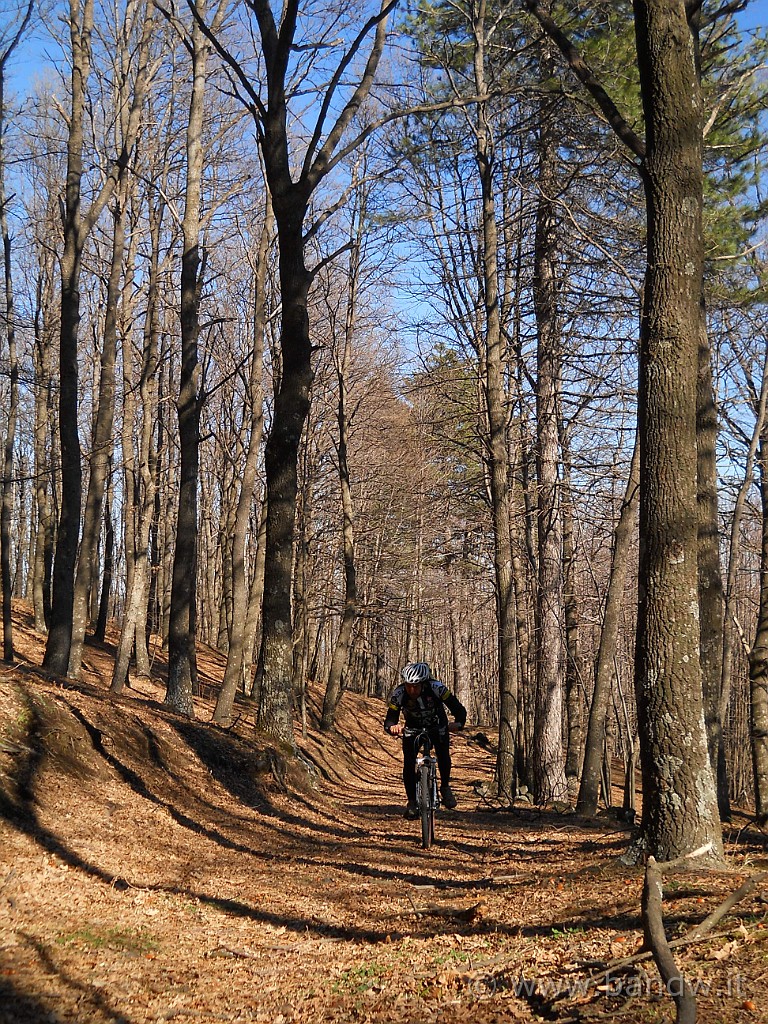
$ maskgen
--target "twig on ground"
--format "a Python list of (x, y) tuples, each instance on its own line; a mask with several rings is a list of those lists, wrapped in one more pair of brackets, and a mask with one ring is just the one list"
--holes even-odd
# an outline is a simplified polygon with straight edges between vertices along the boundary
[(748, 895), (753, 892), (756, 887), (768, 878), (768, 871), (748, 878), (739, 889), (734, 892), (725, 900), (701, 922), (683, 937), (689, 941), (696, 941), (712, 930), (736, 905)]

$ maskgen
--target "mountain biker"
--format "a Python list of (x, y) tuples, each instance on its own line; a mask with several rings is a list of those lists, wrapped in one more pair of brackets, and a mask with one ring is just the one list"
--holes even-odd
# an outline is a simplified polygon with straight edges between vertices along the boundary
[[(441, 797), (444, 807), (451, 809), (456, 806), (457, 800), (450, 787), (451, 764), (449, 732), (463, 728), (467, 717), (467, 710), (442, 682), (433, 678), (430, 666), (424, 662), (408, 663), (401, 672), (402, 682), (392, 691), (383, 727), (392, 736), (402, 736), (403, 760), (403, 780), (407, 798), (405, 817), (409, 819), (417, 818), (415, 767), (417, 753), (414, 736), (403, 735), (405, 729), (427, 729), (435, 749), (441, 784)], [(456, 720), (449, 725), (446, 706)], [(402, 711), (405, 723), (398, 723)]]

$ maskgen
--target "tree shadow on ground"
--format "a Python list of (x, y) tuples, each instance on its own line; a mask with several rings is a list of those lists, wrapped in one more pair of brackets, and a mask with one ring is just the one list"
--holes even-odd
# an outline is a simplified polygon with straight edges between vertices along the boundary
[(55, 1012), (41, 1002), (38, 997), (33, 994), (25, 992), (8, 978), (0, 976), (0, 1024), (40, 1024), (44, 1022), (48, 1024), (60, 1024), (61, 1018), (57, 1016)]

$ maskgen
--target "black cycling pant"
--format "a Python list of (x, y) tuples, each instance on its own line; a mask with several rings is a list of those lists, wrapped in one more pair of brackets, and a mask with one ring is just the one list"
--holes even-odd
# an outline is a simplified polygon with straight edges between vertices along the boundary
[[(450, 737), (447, 729), (434, 728), (428, 731), (433, 744), (438, 766), (441, 786), (447, 786), (450, 781), (451, 770)], [(402, 740), (403, 754), (403, 780), (408, 802), (416, 802), (416, 786), (415, 771), (417, 751), (415, 735), (403, 736)]]

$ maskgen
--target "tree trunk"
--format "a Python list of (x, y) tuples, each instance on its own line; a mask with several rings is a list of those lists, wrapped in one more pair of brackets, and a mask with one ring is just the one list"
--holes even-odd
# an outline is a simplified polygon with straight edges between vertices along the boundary
[(618, 521), (615, 529), (609, 579), (594, 675), (594, 687), (590, 710), (581, 779), (576, 809), (578, 813), (589, 817), (595, 814), (598, 806), (607, 720), (622, 605), (625, 597), (626, 581), (630, 563), (630, 554), (639, 496), (640, 449), (636, 439), (626, 488)]
[[(505, 349), (501, 328), (498, 273), (498, 229), (496, 219), (494, 184), (495, 146), (488, 103), (478, 103), (474, 129), (476, 141), (475, 157), (482, 198), (482, 276), (484, 299), (484, 337), (478, 341), (484, 374), (483, 395), (488, 428), (487, 460), (493, 524), (495, 593), (497, 618), (500, 714), (497, 758), (495, 772), (498, 795), (508, 801), (514, 799), (517, 783), (516, 752), (519, 688), (517, 665), (516, 626), (510, 524), (508, 460), (508, 417), (504, 379)], [(474, 63), (474, 84), (479, 96), (486, 92), (486, 2), (481, 0), (473, 11)]]
[(6, 114), (5, 87), (8, 62), (27, 30), (34, 7), (34, 0), (28, 0), (26, 11), (20, 7), (18, 27), (14, 31), (13, 17), (4, 25), (4, 34), (7, 44), (0, 57), (0, 231), (2, 238), (4, 295), (5, 299), (4, 324), (8, 347), (9, 390), (0, 511), (0, 575), (2, 583), (3, 621), (3, 658), (11, 663), (14, 659), (12, 607), (13, 577), (11, 564), (12, 552), (12, 527), (14, 498), (13, 471), (19, 401), (19, 371), (16, 341), (16, 316), (12, 266), (12, 244), (7, 215), (5, 136), (6, 130)]
[(576, 568), (573, 507), (572, 499), (570, 454), (566, 435), (562, 443), (563, 455), (563, 517), (564, 607), (566, 646), (565, 685), (567, 732), (565, 771), (569, 800), (577, 796), (583, 751), (584, 732), (582, 718), (582, 708), (583, 672), (581, 655), (579, 606), (576, 591)]
[(197, 21), (193, 16), (191, 35), (193, 78), (187, 129), (187, 169), (180, 291), (181, 313), (181, 372), (177, 409), (179, 428), (180, 460), (178, 507), (171, 589), (171, 601), (168, 642), (168, 682), (164, 703), (184, 716), (193, 717), (193, 683), (196, 672), (194, 617), (198, 532), (197, 492), (199, 473), (199, 430), (200, 408), (198, 349), (200, 296), (203, 276), (200, 249), (201, 192), (204, 163), (203, 138), (205, 92), (208, 45)]
[(702, 219), (702, 100), (692, 32), (683, 0), (634, 0), (636, 39), (646, 131), (646, 153), (642, 168), (647, 210), (648, 256), (640, 342), (639, 420), (641, 456), (639, 601), (636, 658), (636, 684), (643, 784), (643, 833), (649, 852), (661, 860), (674, 859), (710, 843), (714, 860), (722, 859), (722, 841), (714, 779), (708, 754), (701, 681), (698, 587), (697, 444), (696, 432), (697, 377), (703, 256)]
[(257, 639), (260, 647), (261, 612), (262, 608), (264, 587), (266, 532), (266, 492), (264, 492), (257, 521), (256, 533), (257, 532), (255, 563), (249, 592), (242, 661), (242, 683), (244, 692), (251, 695), (253, 688), (252, 680), (254, 651)]
[(340, 629), (337, 637), (326, 687), (319, 729), (326, 732), (333, 727), (342, 691), (343, 675), (348, 663), (350, 646), (358, 610), (354, 530), (354, 514), (348, 458), (348, 441), (349, 429), (347, 389), (357, 311), (357, 289), (361, 266), (361, 255), (366, 219), (366, 199), (364, 187), (358, 186), (359, 208), (355, 207), (350, 240), (350, 254), (347, 275), (347, 299), (342, 354), (336, 354), (336, 365), (338, 389), (338, 407), (337, 411), (338, 441), (336, 446), (342, 509), (342, 537), (345, 590)]
[(212, 719), (219, 724), (226, 724), (230, 721), (237, 687), (242, 678), (249, 601), (245, 567), (245, 552), (263, 431), (263, 371), (264, 335), (266, 315), (266, 285), (269, 247), (273, 228), (271, 206), (268, 200), (254, 270), (254, 287), (253, 348), (249, 387), (250, 421), (247, 451), (235, 516), (232, 544), (232, 622), (224, 677)]
[(35, 630), (40, 634), (45, 633), (50, 616), (51, 596), (51, 578), (54, 538), (54, 518), (51, 499), (52, 479), (52, 457), (48, 450), (49, 430), (51, 438), (55, 437), (51, 376), (52, 338), (48, 323), (48, 317), (53, 305), (53, 280), (52, 267), (41, 266), (36, 295), (33, 365), (36, 379), (41, 383), (35, 390), (34, 409), (34, 449), (36, 526), (34, 546), (33, 599)]
[(59, 427), (62, 489), (53, 571), (53, 593), (48, 638), (42, 667), (50, 672), (65, 676), (68, 667), (73, 621), (74, 579), (80, 523), (82, 472), (78, 425), (78, 332), (80, 317), (80, 277), (82, 252), (85, 242), (81, 211), (81, 189), (84, 135), (83, 129), (86, 101), (86, 84), (90, 70), (90, 38), (93, 27), (93, 0), (85, 0), (81, 11), (78, 0), (71, 0), (69, 26), (72, 51), (71, 104), (67, 145), (67, 169), (64, 206), (64, 247), (60, 263), (61, 285), (61, 310), (59, 360)]
[[(279, 265), (282, 312), (280, 342), (282, 373), (275, 396), (273, 419), (265, 452), (267, 507), (262, 634), (263, 678), (257, 720), (260, 729), (287, 743), (293, 743), (292, 719), (293, 648), (291, 594), (299, 444), (310, 403), (310, 391), (313, 378), (307, 302), (311, 277), (304, 264), (303, 224), (306, 208), (303, 198), (286, 188), (286, 181), (271, 186), (279, 243)], [(270, 174), (269, 151), (265, 148), (265, 163)]]
[[(132, 398), (124, 404), (125, 424), (123, 434), (124, 457), (130, 450), (132, 465), (126, 464), (126, 490), (131, 492), (131, 515), (126, 517), (127, 522), (125, 534), (126, 558), (133, 567), (126, 585), (126, 604), (110, 690), (119, 695), (127, 683), (132, 649), (136, 648), (137, 674), (148, 675), (149, 669), (146, 647), (146, 626), (150, 579), (149, 551), (151, 526), (156, 505), (157, 472), (152, 447), (159, 383), (157, 375), (159, 338), (159, 251), (164, 204), (161, 198), (152, 207), (150, 213), (150, 256), (147, 277), (147, 302), (144, 325), (142, 359), (139, 387), (141, 424), (135, 444), (133, 440), (135, 404)], [(126, 395), (133, 395), (134, 385), (130, 378), (130, 352), (124, 346), (124, 375)]]
[[(19, 400), (18, 380), (19, 374), (16, 340), (16, 323), (12, 265), (12, 244), (7, 215), (5, 138), (6, 126), (5, 91), (5, 76), (7, 61), (15, 46), (13, 42), (0, 57), (0, 232), (2, 236), (4, 294), (5, 299), (4, 324), (8, 347), (9, 390), (0, 511), (0, 574), (2, 581), (3, 625), (3, 659), (11, 663), (14, 659), (12, 604), (13, 579), (11, 566), (13, 505), (14, 501), (13, 467)], [(28, 21), (32, 9), (31, 4), (22, 25), (22, 31)]]
[[(560, 379), (557, 261), (557, 220), (554, 201), (558, 193), (558, 136), (555, 123), (555, 101), (544, 96), (539, 107), (538, 180), (534, 250), (533, 294), (537, 328), (537, 377), (536, 381), (538, 510), (537, 666), (533, 769), (532, 776), (535, 800), (540, 803), (552, 800), (567, 801), (568, 793), (565, 775), (565, 752), (563, 748), (564, 644), (561, 511), (558, 473), (559, 461), (558, 411)], [(543, 58), (543, 74), (549, 69), (550, 59), (547, 53)]]
[(764, 428), (760, 441), (759, 461), (762, 516), (762, 536), (760, 570), (760, 599), (755, 640), (749, 657), (750, 693), (750, 729), (756, 818), (761, 828), (768, 824), (768, 438)]
[(113, 221), (114, 225), (110, 274), (108, 279), (103, 342), (100, 365), (100, 378), (83, 527), (78, 560), (73, 603), (73, 622), (68, 671), (68, 676), (79, 678), (84, 644), (89, 617), (89, 603), (96, 574), (96, 552), (102, 522), (103, 502), (109, 466), (112, 454), (115, 405), (115, 370), (117, 346), (117, 311), (125, 243), (126, 212), (127, 200), (126, 176), (124, 172), (121, 176)]
[(718, 425), (712, 374), (712, 355), (707, 332), (706, 313), (702, 303), (700, 319), (700, 338), (698, 356), (697, 396), (698, 494), (698, 565), (700, 620), (700, 652), (705, 719), (710, 760), (716, 781), (718, 804), (721, 820), (730, 820), (730, 803), (720, 707), (723, 681), (724, 596), (720, 551), (716, 452)]
[[(755, 423), (745, 463), (744, 476), (735, 500), (731, 519), (728, 564), (725, 593), (725, 622), (722, 663), (722, 681), (719, 714), (721, 723), (727, 714), (730, 693), (733, 664), (733, 626), (728, 627), (729, 620), (734, 616), (737, 580), (740, 566), (741, 536), (744, 511), (750, 491), (754, 485), (754, 469), (766, 423), (766, 410), (768, 406), (768, 349), (765, 354), (759, 396), (755, 410)], [(760, 655), (753, 654), (750, 664), (750, 678), (754, 672), (759, 679), (768, 676), (768, 665), (763, 661), (768, 645), (768, 613), (763, 598), (768, 597), (768, 589), (762, 590), (758, 613), (757, 637), (761, 640)], [(763, 531), (761, 555), (762, 566), (760, 575), (761, 585), (765, 585), (768, 571), (768, 546), (766, 542), (765, 507), (763, 507)], [(763, 808), (768, 808), (768, 782), (761, 803)], [(762, 467), (761, 463), (761, 496), (765, 501)], [(756, 766), (753, 741), (753, 771)], [(754, 708), (755, 692), (750, 702)], [(758, 651), (757, 639), (753, 650)], [(758, 705), (761, 692), (757, 691)]]
[(104, 516), (104, 557), (102, 581), (97, 619), (94, 632), (94, 639), (103, 643), (105, 638), (114, 568), (114, 547), (115, 531), (112, 517), (113, 497), (113, 470), (110, 462), (107, 473), (107, 486), (105, 495)]
[(78, 425), (78, 339), (80, 316), (80, 279), (83, 253), (88, 237), (112, 195), (128, 162), (137, 135), (148, 79), (147, 61), (155, 9), (150, 3), (145, 8), (141, 39), (136, 49), (136, 66), (133, 95), (125, 121), (121, 150), (87, 212), (82, 211), (84, 125), (87, 103), (86, 87), (90, 72), (94, 6), (91, 0), (70, 0), (69, 23), (71, 46), (71, 107), (67, 145), (67, 170), (63, 223), (64, 247), (60, 263), (61, 295), (59, 422), (62, 493), (53, 572), (53, 599), (49, 631), (43, 665), (47, 671), (64, 675), (68, 669), (73, 628), (74, 580), (79, 536), (82, 493), (82, 469)]

